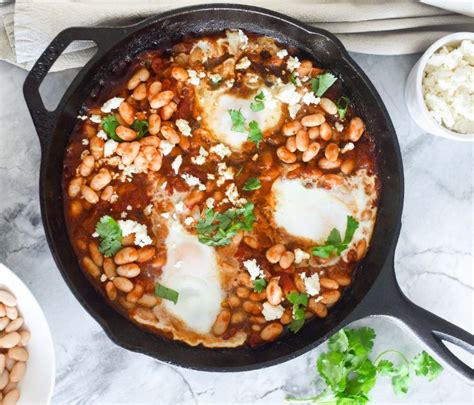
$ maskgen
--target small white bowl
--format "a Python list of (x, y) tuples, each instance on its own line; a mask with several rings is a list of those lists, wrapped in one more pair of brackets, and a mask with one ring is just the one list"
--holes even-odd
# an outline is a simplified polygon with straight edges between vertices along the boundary
[(466, 39), (474, 40), (474, 33), (466, 32), (460, 32), (448, 35), (441, 38), (430, 46), (425, 52), (412, 69), (408, 76), (405, 87), (405, 99), (410, 115), (417, 124), (428, 132), (435, 135), (460, 141), (474, 142), (474, 134), (461, 134), (450, 130), (442, 126), (431, 116), (425, 103), (422, 91), (422, 85), (423, 73), (428, 60), (437, 50), (446, 45), (456, 46)]
[(50, 330), (44, 314), (37, 301), (31, 292), (21, 280), (9, 269), (0, 263), (0, 289), (5, 289), (17, 297), (17, 307), (25, 322), (25, 329), (29, 330), (31, 334), (30, 341), (26, 347), (29, 354), (25, 377), (19, 382), (20, 398), (17, 405), (34, 404), (49, 404), (53, 393), (55, 378), (55, 358), (52, 338)]

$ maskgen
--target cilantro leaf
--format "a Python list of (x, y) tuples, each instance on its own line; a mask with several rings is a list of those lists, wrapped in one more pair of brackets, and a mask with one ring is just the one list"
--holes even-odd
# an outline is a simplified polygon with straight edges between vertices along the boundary
[(435, 359), (426, 352), (423, 351), (413, 358), (411, 362), (411, 365), (417, 376), (422, 376), (427, 377), (429, 381), (433, 381), (444, 369), (442, 365), (438, 363)]
[(247, 140), (256, 143), (258, 149), (260, 143), (263, 139), (263, 136), (257, 121), (254, 120), (249, 123), (249, 132)]
[(293, 304), (293, 319), (289, 326), (290, 331), (296, 333), (300, 330), (304, 323), (305, 319), (304, 313), (304, 309), (308, 304), (308, 295), (305, 293), (292, 292), (287, 295), (288, 301)]
[(289, 77), (290, 82), (295, 86), (299, 86), (298, 85), (296, 78), (296, 74), (295, 72), (291, 72), (290, 76)]
[(108, 134), (109, 138), (110, 138), (118, 142), (122, 142), (123, 140), (116, 135), (116, 129), (120, 124), (114, 114), (109, 114), (102, 119), (101, 124), (104, 131)]
[(383, 359), (378, 362), (377, 367), (377, 372), (382, 376), (388, 377), (392, 377), (398, 374), (398, 370), (397, 369), (391, 361), (384, 359)]
[(349, 371), (344, 365), (345, 359), (343, 352), (331, 351), (320, 355), (317, 362), (317, 370), (328, 386), (335, 392), (345, 391), (346, 386), (346, 378)]
[(339, 98), (339, 99), (336, 103), (337, 110), (339, 117), (341, 121), (344, 121), (347, 110), (350, 103), (350, 99), (346, 96), (343, 96)]
[(159, 283), (155, 283), (155, 295), (161, 298), (163, 298), (173, 302), (175, 304), (176, 304), (178, 300), (179, 294), (178, 292), (170, 288), (166, 287)]
[(265, 108), (265, 104), (263, 103), (264, 97), (265, 99), (263, 91), (262, 91), (254, 97), (255, 102), (252, 102), (250, 105), (251, 110), (254, 112), (258, 112), (264, 109)]
[(233, 236), (235, 236), (239, 230), (250, 231), (253, 227), (253, 223), (256, 218), (253, 212), (254, 207), (254, 203), (246, 203), (243, 207), (238, 209), (232, 208), (222, 213), (216, 212), (211, 208), (206, 210), (204, 218), (200, 218), (196, 226), (199, 241), (204, 244), (217, 247), (229, 245)]
[(232, 110), (228, 110), (232, 123), (231, 131), (241, 132), (245, 132), (245, 119), (240, 110), (241, 109), (237, 110), (230, 109)]
[(253, 287), (254, 291), (258, 292), (258, 293), (262, 292), (265, 288), (267, 284), (267, 281), (263, 278), (258, 278), (253, 281)]
[(349, 342), (346, 334), (344, 330), (342, 328), (341, 330), (329, 338), (328, 343), (328, 348), (332, 351), (342, 352), (347, 351), (349, 346)]
[(346, 229), (343, 242), (341, 240), (341, 236), (339, 231), (335, 228), (332, 229), (327, 239), (326, 240), (325, 245), (313, 247), (312, 252), (312, 256), (317, 256), (323, 258), (327, 258), (334, 254), (340, 255), (343, 251), (347, 249), (359, 224), (352, 216), (348, 216), (346, 223)]
[(330, 72), (326, 72), (319, 75), (315, 78), (311, 79), (310, 84), (311, 82), (312, 90), (317, 97), (321, 97), (337, 80), (337, 77)]
[(104, 256), (108, 257), (112, 256), (119, 251), (122, 246), (122, 231), (117, 221), (116, 221), (110, 216), (106, 215), (102, 216), (96, 225), (96, 231), (99, 236), (100, 240), (99, 251), (104, 254)]
[(407, 393), (409, 388), (410, 377), (409, 370), (406, 366), (402, 365), (399, 369), (398, 373), (394, 376), (393, 376), (391, 381), (394, 392), (398, 395), (402, 395)]
[(131, 128), (137, 132), (138, 134), (136, 140), (138, 140), (142, 138), (148, 134), (148, 121), (135, 119), (131, 126)]
[(243, 187), (243, 190), (248, 191), (256, 190), (260, 188), (261, 188), (261, 183), (259, 179), (257, 178), (252, 177), (253, 178), (248, 178)]

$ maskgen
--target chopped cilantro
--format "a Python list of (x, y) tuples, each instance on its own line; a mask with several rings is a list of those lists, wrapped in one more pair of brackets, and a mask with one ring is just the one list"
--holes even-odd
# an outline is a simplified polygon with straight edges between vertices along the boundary
[(245, 119), (240, 110), (241, 109), (237, 110), (230, 109), (232, 110), (228, 110), (232, 123), (231, 131), (241, 132), (245, 132)]
[(258, 292), (259, 293), (263, 291), (267, 285), (267, 281), (263, 278), (257, 278), (257, 279), (253, 281), (253, 285), (254, 291)]
[(142, 138), (148, 134), (148, 121), (135, 119), (131, 126), (131, 128), (137, 132), (138, 134), (136, 140), (138, 140)]
[(263, 136), (257, 121), (254, 120), (249, 123), (249, 131), (247, 140), (255, 143), (258, 149), (260, 143), (263, 139)]
[[(422, 352), (409, 361), (401, 352), (394, 350), (383, 351), (373, 362), (369, 357), (373, 349), (375, 337), (375, 331), (371, 328), (363, 327), (356, 329), (342, 329), (330, 338), (327, 344), (329, 351), (322, 353), (317, 360), (317, 371), (327, 385), (326, 389), (314, 397), (302, 399), (298, 398), (287, 398), (287, 402), (294, 403), (333, 404), (350, 405), (366, 404), (370, 399), (369, 394), (374, 387), (378, 376), (391, 378), (392, 388), (396, 394), (404, 394), (408, 392), (410, 380), (413, 372), (417, 375), (426, 377), (430, 381), (436, 378), (443, 370), (442, 366), (426, 352)], [(401, 365), (396, 365), (391, 361), (381, 357), (391, 353), (397, 355), (401, 360)]]
[(101, 217), (99, 221), (96, 225), (96, 231), (99, 236), (100, 240), (99, 251), (107, 257), (112, 256), (119, 251), (122, 245), (122, 232), (118, 222), (114, 220), (111, 216), (106, 215)]
[(341, 96), (337, 102), (336, 101), (336, 105), (339, 117), (341, 121), (344, 121), (347, 110), (350, 103), (350, 99), (346, 96)]
[(359, 225), (359, 224), (352, 216), (348, 216), (347, 219), (346, 229), (344, 239), (345, 240), (341, 241), (341, 236), (339, 231), (335, 228), (332, 229), (325, 243), (325, 245), (313, 247), (312, 252), (313, 255), (323, 258), (328, 258), (332, 254), (340, 255), (348, 246), (352, 239), (355, 232)]
[(256, 190), (260, 188), (261, 188), (261, 183), (259, 179), (257, 178), (252, 177), (253, 178), (248, 178), (243, 187), (243, 190), (248, 191)]
[(296, 73), (294, 72), (292, 72), (289, 77), (290, 81), (294, 86), (298, 86), (298, 83), (296, 79)]
[(265, 99), (264, 94), (262, 91), (254, 97), (255, 102), (252, 102), (250, 105), (251, 110), (254, 112), (258, 112), (264, 109), (265, 107), (264, 102), (263, 104), (264, 97)]
[(321, 97), (336, 81), (337, 77), (330, 72), (326, 72), (319, 75), (315, 78), (311, 79), (310, 84), (311, 82), (312, 90), (317, 97)]
[(204, 218), (200, 218), (196, 227), (199, 241), (204, 244), (211, 246), (225, 246), (230, 244), (232, 237), (236, 235), (239, 230), (251, 231), (253, 227), (253, 223), (256, 218), (253, 212), (254, 204), (248, 203), (241, 208), (232, 208), (222, 213), (216, 212), (211, 208), (207, 209)]
[(305, 293), (292, 292), (287, 295), (288, 301), (293, 304), (293, 319), (289, 326), (289, 328), (293, 333), (297, 333), (303, 325), (305, 320), (304, 315), (304, 308), (306, 308), (308, 304), (308, 295)]
[(102, 119), (101, 124), (104, 131), (108, 134), (109, 138), (110, 138), (118, 142), (122, 142), (123, 140), (116, 135), (116, 130), (117, 128), (120, 124), (114, 114), (109, 114)]
[(170, 288), (166, 287), (159, 283), (155, 283), (155, 295), (161, 298), (171, 301), (175, 304), (176, 304), (178, 300), (179, 294), (178, 292)]

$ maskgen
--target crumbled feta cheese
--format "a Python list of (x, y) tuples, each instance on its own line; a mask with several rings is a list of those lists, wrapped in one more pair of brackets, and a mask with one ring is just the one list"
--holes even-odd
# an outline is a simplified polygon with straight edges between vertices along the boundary
[(194, 70), (189, 69), (187, 70), (189, 77), (188, 82), (193, 85), (199, 85), (200, 83), (200, 79), (198, 76), (197, 72)]
[(256, 259), (248, 259), (250, 260), (246, 260), (243, 264), (245, 268), (249, 273), (252, 281), (260, 277), (260, 278), (264, 278), (264, 273), (260, 266), (257, 264)]
[(119, 107), (124, 100), (124, 98), (118, 97), (113, 97), (104, 103), (101, 108), (101, 111), (105, 113), (109, 113), (113, 110), (119, 108)]
[(339, 122), (335, 122), (334, 127), (335, 125), (335, 127), (338, 132), (342, 132), (344, 130), (344, 126)]
[(237, 205), (239, 204), (239, 193), (235, 183), (231, 183), (226, 187), (225, 194), (229, 200), (232, 204)]
[(201, 70), (198, 74), (198, 77), (201, 78), (205, 78), (206, 76), (206, 72), (202, 71)]
[(94, 238), (98, 238), (100, 235), (96, 232), (94, 232), (94, 234), (93, 232), (91, 236)]
[(176, 212), (181, 213), (183, 213), (185, 208), (183, 201), (179, 201), (179, 202), (175, 204), (175, 208)]
[(343, 154), (354, 149), (354, 144), (352, 142), (348, 142), (350, 143), (345, 144), (342, 149), (341, 152)]
[(319, 294), (320, 290), (320, 284), (319, 277), (318, 273), (314, 273), (309, 277), (307, 277), (305, 273), (301, 273), (300, 276), (301, 278), (304, 282), (306, 291), (310, 296), (314, 296)]
[(170, 215), (167, 211), (166, 213), (162, 213), (160, 214), (163, 218), (168, 219), (169, 219)]
[(237, 54), (240, 48), (241, 49), (245, 49), (248, 43), (248, 37), (244, 34), (242, 30), (235, 31), (231, 31), (229, 30), (227, 31), (226, 32), (226, 36), (228, 41), (228, 45), (229, 53), (233, 55)]
[(126, 209), (129, 211), (133, 209), (134, 208), (130, 205), (127, 205)]
[(296, 118), (296, 116), (301, 107), (301, 104), (293, 104), (288, 106), (288, 110), (289, 114), (292, 119)]
[(290, 56), (287, 61), (286, 65), (288, 70), (292, 72), (293, 71), (299, 67), (300, 67), (301, 64), (298, 58)]
[(215, 199), (211, 197), (210, 197), (209, 198), (208, 197), (206, 201), (206, 205), (208, 208), (212, 208), (214, 207)]
[(135, 234), (134, 243), (136, 246), (143, 247), (152, 244), (152, 240), (147, 233), (147, 229), (146, 225), (144, 225), (132, 220), (119, 220), (118, 223), (122, 231), (122, 235), (127, 236), (131, 234)]
[(159, 148), (165, 157), (166, 156), (173, 150), (174, 146), (173, 144), (166, 140), (161, 140), (159, 147)]
[(280, 86), (277, 90), (276, 98), (285, 103), (291, 105), (298, 104), (300, 101), (302, 97), (301, 96), (297, 91), (295, 86), (291, 83), (287, 83), (287, 84)]
[(96, 114), (92, 114), (89, 119), (90, 119), (91, 122), (95, 123), (100, 124), (102, 120), (100, 115)]
[(219, 177), (216, 182), (217, 186), (220, 186), (225, 183), (226, 180), (232, 180), (234, 177), (234, 173), (232, 168), (227, 166), (224, 162), (217, 164), (217, 172), (218, 170)]
[(174, 170), (175, 174), (178, 174), (180, 166), (181, 166), (183, 160), (181, 155), (178, 155), (171, 164), (172, 169)]
[(295, 262), (297, 264), (301, 263), (304, 260), (306, 260), (310, 258), (310, 255), (306, 252), (299, 248), (298, 248), (294, 250)]
[(160, 188), (162, 189), (160, 190), (165, 190), (167, 186), (167, 181), (163, 182), (163, 183)]
[(232, 88), (234, 84), (235, 80), (236, 79), (230, 79), (226, 81), (225, 84), (228, 88)]
[(114, 192), (110, 198), (110, 203), (112, 203), (112, 204), (116, 202), (118, 200), (118, 196), (116, 192)]
[(153, 207), (153, 204), (151, 204), (147, 205), (144, 209), (144, 213), (147, 217), (148, 216), (152, 214)]
[(222, 77), (221, 75), (216, 73), (217, 74), (212, 74), (208, 75), (208, 76), (213, 84), (217, 84), (222, 81)]
[(192, 217), (186, 217), (184, 221), (185, 225), (189, 226), (190, 225), (194, 222), (194, 218)]
[(209, 154), (206, 149), (202, 146), (200, 146), (199, 153), (199, 155), (195, 157), (191, 157), (191, 161), (195, 164), (198, 165), (202, 165), (205, 163), (206, 159), (206, 158)]
[(209, 53), (210, 46), (208, 41), (200, 40), (195, 44), (191, 50), (191, 53), (197, 48), (201, 49), (203, 53), (204, 58), (203, 62), (207, 61)]
[(284, 309), (282, 305), (278, 305), (276, 306), (271, 304), (267, 301), (267, 302), (263, 303), (262, 315), (263, 315), (266, 321), (270, 321), (274, 320), (279, 319), (281, 318), (284, 312)]
[(85, 139), (82, 139), (82, 145), (86, 145), (85, 146), (89, 145), (89, 140), (87, 138), (83, 138)]
[(127, 217), (128, 213), (126, 212), (122, 212), (120, 215), (121, 218), (124, 219)]
[(215, 175), (210, 173), (207, 174), (207, 179), (212, 180), (216, 179), (215, 178)]
[(436, 122), (448, 129), (463, 134), (474, 134), (474, 40), (464, 40), (457, 48), (445, 46), (433, 54), (427, 62), (422, 83), (422, 87), (425, 103), (430, 113)]
[(197, 186), (201, 185), (200, 179), (196, 177), (186, 173), (185, 173), (181, 175), (181, 176), (186, 183), (187, 184), (191, 187)]
[(178, 128), (183, 135), (186, 136), (191, 136), (191, 128), (188, 121), (183, 119), (177, 119), (175, 123)]
[(106, 274), (104, 272), (100, 277), (100, 281), (102, 282), (106, 282), (104, 281), (108, 280), (108, 278)]
[(104, 145), (104, 157), (109, 157), (113, 155), (116, 150), (118, 146), (118, 142), (112, 139), (110, 139), (106, 141)]
[(320, 102), (320, 98), (316, 96), (315, 95), (311, 90), (310, 92), (306, 92), (303, 96), (302, 101), (305, 105), (309, 105), (311, 104), (318, 105)]
[(231, 151), (228, 147), (221, 143), (220, 144), (210, 147), (210, 152), (217, 154), (221, 159), (223, 159), (227, 156), (230, 156), (232, 152)]
[(285, 49), (281, 49), (283, 50), (279, 50), (276, 54), (277, 57), (281, 59), (284, 59), (287, 55), (288, 57), (288, 51)]
[(77, 119), (84, 121), (89, 117), (86, 115), (79, 115), (78, 114)]
[(98, 131), (96, 136), (99, 138), (104, 140), (105, 142), (108, 138), (108, 137), (105, 131), (104, 130), (100, 130)]
[(251, 64), (251, 62), (248, 58), (247, 56), (246, 56), (239, 60), (239, 62), (235, 65), (235, 69), (239, 70), (243, 70), (248, 68)]

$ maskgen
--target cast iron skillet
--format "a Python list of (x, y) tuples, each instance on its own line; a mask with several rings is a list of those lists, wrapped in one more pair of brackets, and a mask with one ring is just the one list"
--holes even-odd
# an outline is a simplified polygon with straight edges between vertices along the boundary
[[(78, 300), (100, 324), (111, 339), (122, 347), (148, 355), (165, 362), (189, 368), (212, 371), (240, 371), (266, 367), (292, 359), (316, 347), (338, 330), (353, 321), (367, 316), (380, 315), (397, 319), (406, 325), (443, 360), (469, 379), (473, 379), (473, 370), (452, 354), (441, 341), (449, 341), (473, 353), (474, 337), (467, 332), (410, 302), (402, 293), (396, 281), (394, 269), (394, 252), (400, 229), (403, 197), (403, 174), (401, 157), (396, 134), (387, 112), (376, 90), (362, 71), (350, 57), (340, 42), (331, 33), (302, 24), (295, 20), (268, 10), (248, 6), (226, 5), (188, 7), (155, 16), (135, 25), (120, 27), (70, 28), (60, 33), (46, 49), (27, 77), (24, 86), (24, 94), (40, 140), (42, 152), (40, 175), (40, 198), (43, 222), (50, 249), (64, 279)], [(121, 75), (135, 55), (144, 50), (175, 42), (187, 34), (216, 32), (229, 29), (240, 29), (273, 37), (285, 44), (296, 47), (336, 73), (344, 80), (347, 91), (367, 124), (368, 131), (375, 135), (379, 173), (382, 183), (378, 216), (370, 249), (356, 272), (353, 284), (327, 318), (310, 322), (297, 334), (288, 334), (276, 342), (256, 348), (214, 349), (187, 346), (178, 342), (163, 339), (141, 329), (111, 308), (101, 294), (93, 288), (81, 269), (67, 235), (62, 197), (63, 158), (70, 134), (82, 104), (90, 93), (99, 94), (103, 83)], [(77, 40), (93, 40), (98, 46), (98, 52), (80, 72), (67, 90), (56, 110), (46, 111), (39, 93), (39, 87), (54, 62), (69, 44)]]

